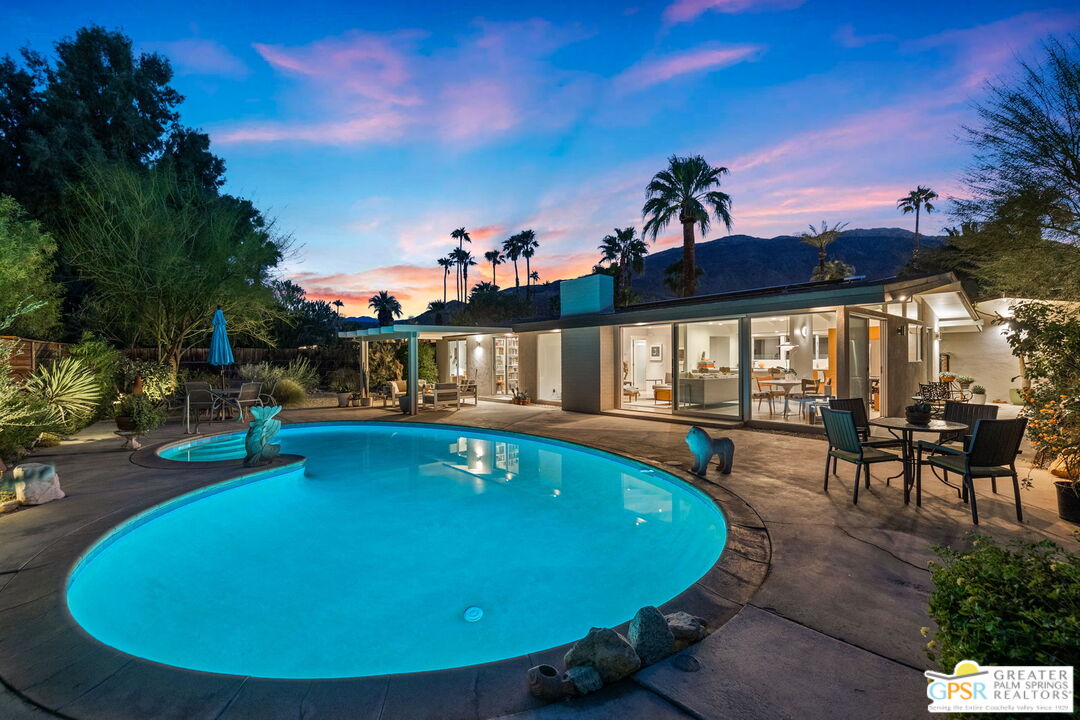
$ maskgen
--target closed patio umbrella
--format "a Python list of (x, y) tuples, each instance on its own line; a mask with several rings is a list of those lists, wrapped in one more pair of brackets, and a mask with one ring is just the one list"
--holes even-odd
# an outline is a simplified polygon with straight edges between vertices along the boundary
[(224, 367), (235, 362), (234, 357), (228, 337), (226, 327), (226, 320), (223, 312), (219, 305), (212, 318), (213, 330), (210, 345), (208, 361), (210, 365), (221, 367), (223, 387), (224, 389)]

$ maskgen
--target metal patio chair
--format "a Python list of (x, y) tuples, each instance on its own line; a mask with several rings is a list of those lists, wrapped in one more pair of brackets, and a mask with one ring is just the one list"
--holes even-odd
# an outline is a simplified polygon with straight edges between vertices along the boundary
[(865, 446), (857, 429), (853, 412), (821, 407), (820, 412), (828, 439), (829, 449), (826, 458), (824, 477), (824, 491), (828, 492), (830, 469), (830, 461), (842, 460), (854, 464), (856, 468), (853, 496), (853, 504), (857, 504), (861, 473), (866, 465), (865, 486), (870, 488), (870, 465), (883, 462), (903, 462), (901, 457), (877, 448)]

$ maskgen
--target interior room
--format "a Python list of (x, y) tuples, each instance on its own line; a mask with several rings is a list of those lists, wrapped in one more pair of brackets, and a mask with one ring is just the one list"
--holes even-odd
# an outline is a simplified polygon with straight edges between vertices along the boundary
[(678, 344), (678, 372), (677, 403), (680, 412), (699, 413), (736, 418), (740, 417), (739, 319), (730, 319), (681, 324), (677, 328)]
[(671, 413), (673, 408), (674, 390), (672, 383), (671, 361), (672, 324), (630, 326), (621, 328), (621, 380), (620, 407), (630, 410), (652, 412)]
[(752, 318), (751, 322), (752, 350), (751, 416), (755, 419), (814, 424), (818, 421), (818, 409), (834, 394), (837, 350), (836, 345), (836, 312), (824, 312)]

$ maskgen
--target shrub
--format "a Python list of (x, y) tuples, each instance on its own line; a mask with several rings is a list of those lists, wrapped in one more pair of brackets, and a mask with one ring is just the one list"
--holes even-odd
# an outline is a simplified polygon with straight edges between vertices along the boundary
[(284, 376), (284, 368), (274, 366), (265, 362), (254, 364), (243, 364), (238, 366), (237, 371), (240, 377), (246, 381), (263, 383), (264, 388), (273, 388)]
[(279, 405), (284, 406), (293, 406), (301, 404), (306, 400), (307, 394), (304, 388), (293, 380), (288, 378), (283, 378), (276, 383), (271, 394)]
[(152, 401), (159, 402), (169, 397), (175, 392), (177, 385), (177, 377), (169, 363), (154, 360), (144, 361), (121, 357), (120, 364), (122, 391), (128, 392), (133, 389), (137, 377), (142, 379), (143, 391)]
[(121, 397), (115, 408), (115, 417), (127, 417), (132, 419), (136, 432), (140, 434), (146, 434), (159, 427), (163, 424), (166, 418), (166, 410), (162, 403), (153, 401), (144, 393), (138, 394), (128, 394)]
[(117, 394), (116, 385), (120, 371), (121, 354), (111, 344), (94, 336), (86, 331), (79, 342), (70, 347), (70, 356), (79, 359), (93, 375), (101, 393), (101, 398), (95, 416), (99, 416), (111, 405)]
[(338, 393), (350, 393), (358, 391), (361, 387), (362, 381), (360, 373), (356, 370), (352, 368), (338, 368), (329, 374), (328, 379), (329, 386), (332, 391)]
[(972, 549), (934, 548), (942, 562), (930, 564), (934, 588), (929, 601), (929, 612), (939, 627), (936, 635), (927, 645), (927, 655), (949, 672), (959, 660), (970, 659), (982, 664), (1080, 666), (1080, 557), (1066, 552), (1053, 542), (1017, 543), (1004, 548), (985, 536), (972, 536)]
[(319, 374), (317, 368), (305, 357), (301, 356), (293, 359), (283, 370), (283, 377), (291, 380), (302, 387), (305, 391), (309, 392), (313, 391), (318, 387), (319, 381)]
[(34, 445), (41, 433), (56, 428), (58, 421), (54, 408), (48, 405), (42, 398), (27, 392), (11, 373), (10, 358), (13, 348), (11, 344), (0, 341), (0, 461), (7, 463), (15, 462)]
[(25, 391), (39, 398), (53, 410), (57, 419), (57, 429), (67, 433), (75, 432), (85, 426), (98, 408), (102, 395), (97, 379), (92, 371), (78, 358), (68, 357), (42, 366), (25, 382)]

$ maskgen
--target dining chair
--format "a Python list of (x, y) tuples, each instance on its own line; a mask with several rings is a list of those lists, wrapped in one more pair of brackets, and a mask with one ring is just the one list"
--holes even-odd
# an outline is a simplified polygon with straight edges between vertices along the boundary
[(1027, 417), (1003, 420), (976, 419), (970, 442), (963, 450), (951, 446), (920, 443), (918, 447), (916, 481), (916, 504), (921, 505), (922, 454), (924, 447), (929, 446), (936, 453), (926, 459), (925, 464), (940, 468), (947, 472), (954, 472), (962, 476), (962, 499), (970, 504), (973, 523), (979, 525), (973, 479), (991, 478), (992, 491), (996, 493), (996, 478), (1001, 477), (1012, 477), (1017, 521), (1023, 522), (1018, 476), (1015, 463), (1027, 424)]
[(186, 397), (185, 404), (185, 426), (189, 433), (191, 429), (191, 417), (194, 412), (196, 423), (195, 431), (198, 432), (199, 420), (199, 412), (203, 410), (207, 411), (209, 419), (212, 420), (215, 412), (221, 407), (219, 397), (212, 392), (209, 382), (189, 382), (184, 384)]
[(853, 496), (853, 504), (857, 504), (859, 492), (860, 478), (864, 465), (866, 474), (865, 484), (868, 489), (871, 481), (870, 466), (877, 463), (885, 462), (902, 461), (901, 457), (877, 448), (864, 445), (857, 429), (853, 412), (822, 407), (820, 411), (828, 440), (829, 448), (826, 458), (824, 478), (824, 491), (828, 492), (831, 459), (835, 467), (835, 461), (840, 460), (854, 464), (856, 468)]
[(245, 382), (240, 387), (238, 394), (234, 397), (226, 397), (225, 402), (235, 407), (238, 411), (239, 416), (238, 421), (243, 421), (245, 418), (245, 410), (251, 406), (262, 406), (261, 392), (262, 382)]
[(776, 414), (773, 404), (773, 399), (777, 397), (777, 393), (770, 389), (764, 389), (760, 377), (754, 377), (757, 388), (757, 392), (752, 393), (752, 399), (758, 400), (758, 409), (760, 412), (762, 401), (768, 400), (770, 415)]
[(866, 446), (879, 448), (892, 447), (902, 447), (904, 441), (900, 438), (890, 437), (871, 438), (870, 428), (865, 399), (861, 398), (829, 398), (829, 409), (847, 411), (852, 413), (861, 442)]

